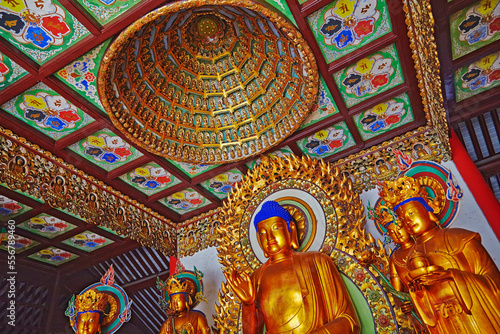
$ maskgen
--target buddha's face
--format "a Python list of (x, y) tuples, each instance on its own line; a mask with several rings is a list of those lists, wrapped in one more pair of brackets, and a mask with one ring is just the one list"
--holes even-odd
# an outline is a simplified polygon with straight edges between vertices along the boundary
[(402, 244), (409, 240), (410, 236), (408, 232), (402, 227), (393, 223), (387, 228), (388, 232), (389, 235), (394, 242), (394, 243), (398, 244)]
[(436, 226), (429, 213), (425, 207), (420, 203), (416, 201), (410, 201), (398, 209), (398, 215), (403, 218), (404, 225), (407, 230), (410, 234), (418, 236), (425, 232), (430, 230)]
[(186, 300), (186, 296), (182, 293), (178, 293), (170, 296), (171, 309), (182, 314), (186, 312), (188, 309), (188, 305)]
[(271, 257), (291, 250), (291, 238), (286, 221), (279, 217), (272, 217), (257, 223), (257, 232), (259, 243), (267, 257)]
[(97, 312), (87, 312), (80, 314), (78, 317), (78, 321), (76, 334), (93, 334), (100, 333), (100, 327), (99, 318), (100, 314)]

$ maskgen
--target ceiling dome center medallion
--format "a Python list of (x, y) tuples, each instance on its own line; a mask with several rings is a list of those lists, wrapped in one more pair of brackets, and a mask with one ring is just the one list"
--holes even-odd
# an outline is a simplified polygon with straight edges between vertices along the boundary
[(263, 152), (278, 144), (297, 129), (308, 114), (317, 95), (318, 85), (318, 73), (313, 54), (296, 28), (277, 13), (257, 3), (238, 0), (193, 0), (174, 3), (155, 10), (132, 24), (110, 45), (99, 70), (98, 87), (101, 100), (115, 126), (127, 136), (129, 140), (153, 153), (172, 160), (200, 164), (226, 163), (241, 160)]

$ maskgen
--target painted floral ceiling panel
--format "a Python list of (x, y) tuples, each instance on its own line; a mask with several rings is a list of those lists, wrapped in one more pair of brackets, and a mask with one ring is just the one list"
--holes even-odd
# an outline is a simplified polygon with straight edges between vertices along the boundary
[(14, 98), (0, 107), (19, 119), (53, 139), (57, 140), (91, 123), (94, 119), (43, 83), (38, 83), (20, 95)]
[(38, 252), (28, 256), (30, 258), (38, 261), (56, 266), (60, 265), (73, 260), (79, 257), (79, 256), (70, 252), (57, 248), (53, 247), (49, 247)]
[(500, 52), (496, 52), (481, 59), (465, 67), (459, 68), (455, 73), (455, 83), (456, 101), (458, 102), (485, 91), (500, 85)]
[(210, 201), (200, 194), (194, 190), (190, 188), (176, 193), (175, 193), (159, 201), (177, 213), (182, 215), (183, 214), (203, 207), (211, 203)]
[(9, 41), (24, 53), (38, 63), (41, 64), (59, 54), (69, 46), (73, 45), (84, 37), (89, 35), (89, 31), (74, 17), (70, 14), (56, 0), (2, 0), (0, 3), (0, 35)]
[(106, 113), (100, 101), (97, 91), (97, 78), (99, 66), (102, 58), (111, 40), (107, 40), (86, 54), (56, 72), (56, 77), (60, 78), (63, 82), (71, 87), (75, 91), (86, 99), (104, 113)]
[(271, 5), (280, 12), (288, 19), (294, 24), (297, 25), (295, 20), (286, 1), (287, 0), (265, 0), (267, 3)]
[(307, 19), (324, 56), (328, 63), (332, 62), (388, 33), (392, 30), (389, 14), (385, 1), (377, 0), (339, 0), (333, 2), (312, 14)]
[(364, 140), (367, 140), (403, 125), (413, 120), (413, 116), (409, 99), (408, 94), (403, 94), (394, 98), (379, 104), (372, 108), (353, 117), (359, 132)]
[(0, 195), (0, 222), (5, 222), (18, 216), (30, 210), (31, 208), (30, 206), (26, 205), (15, 200), (9, 198), (5, 196)]
[(77, 0), (90, 14), (93, 17), (100, 23), (103, 25), (112, 21), (120, 15), (131, 9), (134, 6), (142, 0)]
[[(270, 158), (288, 156), (294, 153), (293, 152), (288, 146), (285, 146), (279, 149), (278, 149), (266, 154), (265, 155)], [(253, 169), (256, 165), (260, 164), (261, 159), (259, 158), (247, 163), (246, 165), (249, 169)]]
[(143, 155), (134, 147), (129, 144), (120, 137), (115, 135), (114, 133), (107, 129), (103, 129), (84, 139), (76, 143), (72, 144), (69, 148), (74, 152), (91, 162), (108, 171), (125, 164)]
[(200, 175), (205, 172), (215, 168), (219, 166), (219, 165), (198, 164), (184, 163), (185, 162), (168, 161), (171, 163), (175, 166), (177, 167), (183, 172), (190, 177), (194, 177), (195, 176)]
[(500, 39), (500, 2), (497, 0), (483, 0), (450, 15), (450, 30), (452, 45), (452, 54), (454, 60), (493, 42)]
[(178, 178), (176, 178), (156, 163), (149, 163), (119, 177), (128, 184), (146, 194), (147, 195), (151, 195), (168, 188), (181, 182)]
[(9, 246), (9, 235), (4, 228), (3, 230), (0, 230), (0, 250), (9, 251), (14, 248), (16, 254), (23, 252), (39, 244), (38, 242), (22, 236), (13, 233), (13, 238)]
[(0, 52), (0, 90), (8, 86), (13, 83), (20, 78), (27, 74), (28, 72), (12, 60), (5, 55)]
[(17, 227), (33, 233), (43, 236), (47, 238), (52, 239), (71, 230), (75, 228), (76, 226), (72, 224), (58, 218), (51, 216), (47, 214), (43, 213), (24, 222)]
[(85, 231), (78, 234), (66, 240), (62, 241), (62, 243), (76, 248), (87, 252), (91, 252), (104, 247), (114, 242), (113, 241), (98, 234), (94, 233), (90, 231)]
[(218, 197), (222, 199), (226, 198), (231, 190), (235, 183), (240, 182), (243, 174), (237, 169), (233, 169), (228, 172), (223, 173), (206, 181), (202, 185), (203, 187)]
[(311, 111), (309, 115), (302, 124), (299, 128), (299, 130), (305, 128), (339, 112), (334, 100), (331, 94), (322, 77), (320, 77), (319, 85), (319, 89), (318, 96), (316, 102), (313, 106)]
[(318, 157), (323, 158), (342, 151), (355, 145), (355, 142), (345, 122), (340, 122), (340, 123), (317, 132), (313, 135), (305, 138), (297, 143), (298, 147), (305, 153), (313, 157)]
[(403, 77), (397, 51), (395, 45), (391, 45), (376, 53), (360, 60), (355, 64), (345, 69), (334, 74), (334, 78), (345, 102), (347, 107), (351, 107), (369, 98), (398, 85), (403, 83)]

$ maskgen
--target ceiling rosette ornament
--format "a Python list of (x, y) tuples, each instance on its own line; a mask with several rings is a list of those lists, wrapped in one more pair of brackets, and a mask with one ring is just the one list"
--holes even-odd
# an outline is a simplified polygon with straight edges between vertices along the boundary
[(126, 135), (129, 140), (153, 153), (172, 160), (197, 164), (218, 164), (237, 161), (259, 154), (278, 144), (297, 129), (309, 113), (317, 95), (319, 75), (312, 51), (296, 28), (277, 13), (258, 3), (239, 0), (191, 0), (169, 4), (146, 15), (129, 26), (109, 47), (99, 70), (98, 87), (101, 100), (115, 126)]

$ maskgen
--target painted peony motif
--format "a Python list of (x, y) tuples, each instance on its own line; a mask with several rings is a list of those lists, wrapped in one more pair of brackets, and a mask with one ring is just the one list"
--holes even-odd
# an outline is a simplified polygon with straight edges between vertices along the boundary
[(160, 167), (156, 167), (151, 165), (147, 165), (142, 167), (135, 169), (130, 175), (132, 182), (141, 188), (151, 189), (151, 190), (163, 187), (172, 182), (173, 178), (171, 174), (164, 169)]
[(338, 49), (342, 49), (350, 45), (356, 45), (360, 43), (364, 37), (368, 36), (374, 32), (375, 22), (380, 18), (380, 12), (376, 9), (377, 5), (377, 0), (339, 0), (334, 7), (324, 13), (324, 23), (320, 28), (320, 32), (324, 37), (325, 44), (330, 45), (335, 45)]
[(344, 133), (344, 129), (338, 129), (334, 127), (328, 129), (322, 130), (309, 137), (305, 146), (309, 153), (314, 154), (319, 156), (327, 154), (332, 152), (342, 147), (347, 137)]
[(71, 242), (76, 245), (81, 247), (88, 248), (95, 248), (101, 246), (106, 242), (105, 238), (97, 234), (93, 233), (87, 233), (83, 232), (85, 233), (78, 234), (71, 238)]
[(35, 242), (27, 238), (14, 234), (14, 240), (13, 238), (14, 243), (12, 245), (12, 241), (9, 245), (9, 236), (6, 232), (1, 234), (1, 239), (0, 246), (4, 248), (5, 249), (9, 247), (10, 246), (16, 249), (16, 251), (17, 251), (23, 248), (27, 248)]
[(11, 199), (4, 196), (0, 196), (0, 216), (4, 216), (16, 214), (22, 209), (22, 206), (16, 201)]
[(462, 83), (462, 87), (474, 91), (481, 88), (487, 88), (500, 79), (500, 53), (496, 53), (485, 57), (480, 60), (473, 63), (469, 66), (467, 72), (461, 76)]
[(459, 39), (462, 41), (466, 41), (470, 46), (481, 41), (486, 41), (492, 38), (500, 29), (500, 5), (498, 1), (486, 0), (482, 0), (479, 4), (470, 8), (467, 12), (465, 18), (458, 26), (460, 33)]
[(39, 258), (49, 261), (59, 262), (64, 261), (72, 257), (72, 254), (68, 252), (61, 249), (55, 248), (49, 248), (42, 250), (39, 252), (35, 254), (37, 254)]
[(65, 129), (70, 129), (75, 127), (77, 122), (81, 120), (81, 117), (79, 116), (77, 107), (70, 103), (64, 98), (58, 95), (53, 96), (44, 92), (39, 92), (34, 95), (23, 95), (23, 101), (19, 106), (23, 111), (23, 117), (28, 120), (35, 122), (40, 128), (49, 128), (56, 131), (61, 131)]
[(39, 216), (30, 219), (27, 223), (28, 227), (32, 229), (42, 233), (56, 233), (63, 232), (70, 226), (66, 222), (62, 220), (55, 217), (49, 216)]
[(46, 49), (52, 45), (62, 45), (64, 42), (64, 36), (69, 34), (71, 30), (67, 23), (65, 22), (66, 14), (63, 8), (55, 4), (50, 0), (18, 0), (14, 1), (2, 1), (0, 8), (0, 28), (12, 34), (13, 38), (23, 44), (31, 44), (40, 49)]
[(0, 83), (5, 81), (6, 78), (5, 75), (10, 72), (10, 68), (3, 62), (3, 56), (4, 55), (0, 54)]
[(192, 190), (183, 190), (185, 191), (177, 192), (172, 195), (167, 197), (167, 204), (172, 207), (181, 210), (191, 210), (202, 206), (205, 202), (205, 198), (198, 193)]
[(369, 58), (362, 59), (354, 66), (348, 69), (346, 73), (346, 78), (342, 81), (342, 85), (346, 87), (346, 92), (349, 94), (354, 94), (359, 97), (369, 94), (373, 94), (381, 88), (389, 83), (389, 78), (395, 71), (392, 65), (392, 58), (383, 58), (383, 56), (377, 54)]
[(210, 182), (209, 187), (217, 192), (225, 194), (228, 194), (231, 190), (235, 183), (240, 182), (242, 177), (241, 178), (241, 174), (229, 172), (226, 173), (222, 174), (221, 174), (211, 179)]
[(370, 109), (364, 113), (364, 117), (360, 121), (363, 125), (363, 129), (370, 131), (375, 133), (376, 132), (389, 129), (393, 124), (397, 124), (401, 119), (403, 115), (406, 111), (404, 108), (404, 103), (393, 100), (388, 101), (377, 105), (374, 108)]
[(96, 136), (89, 136), (86, 141), (82, 144), (85, 150), (85, 154), (92, 157), (94, 160), (111, 164), (118, 162), (126, 161), (127, 157), (131, 155), (130, 145), (118, 136), (111, 136), (105, 133), (102, 133)]

